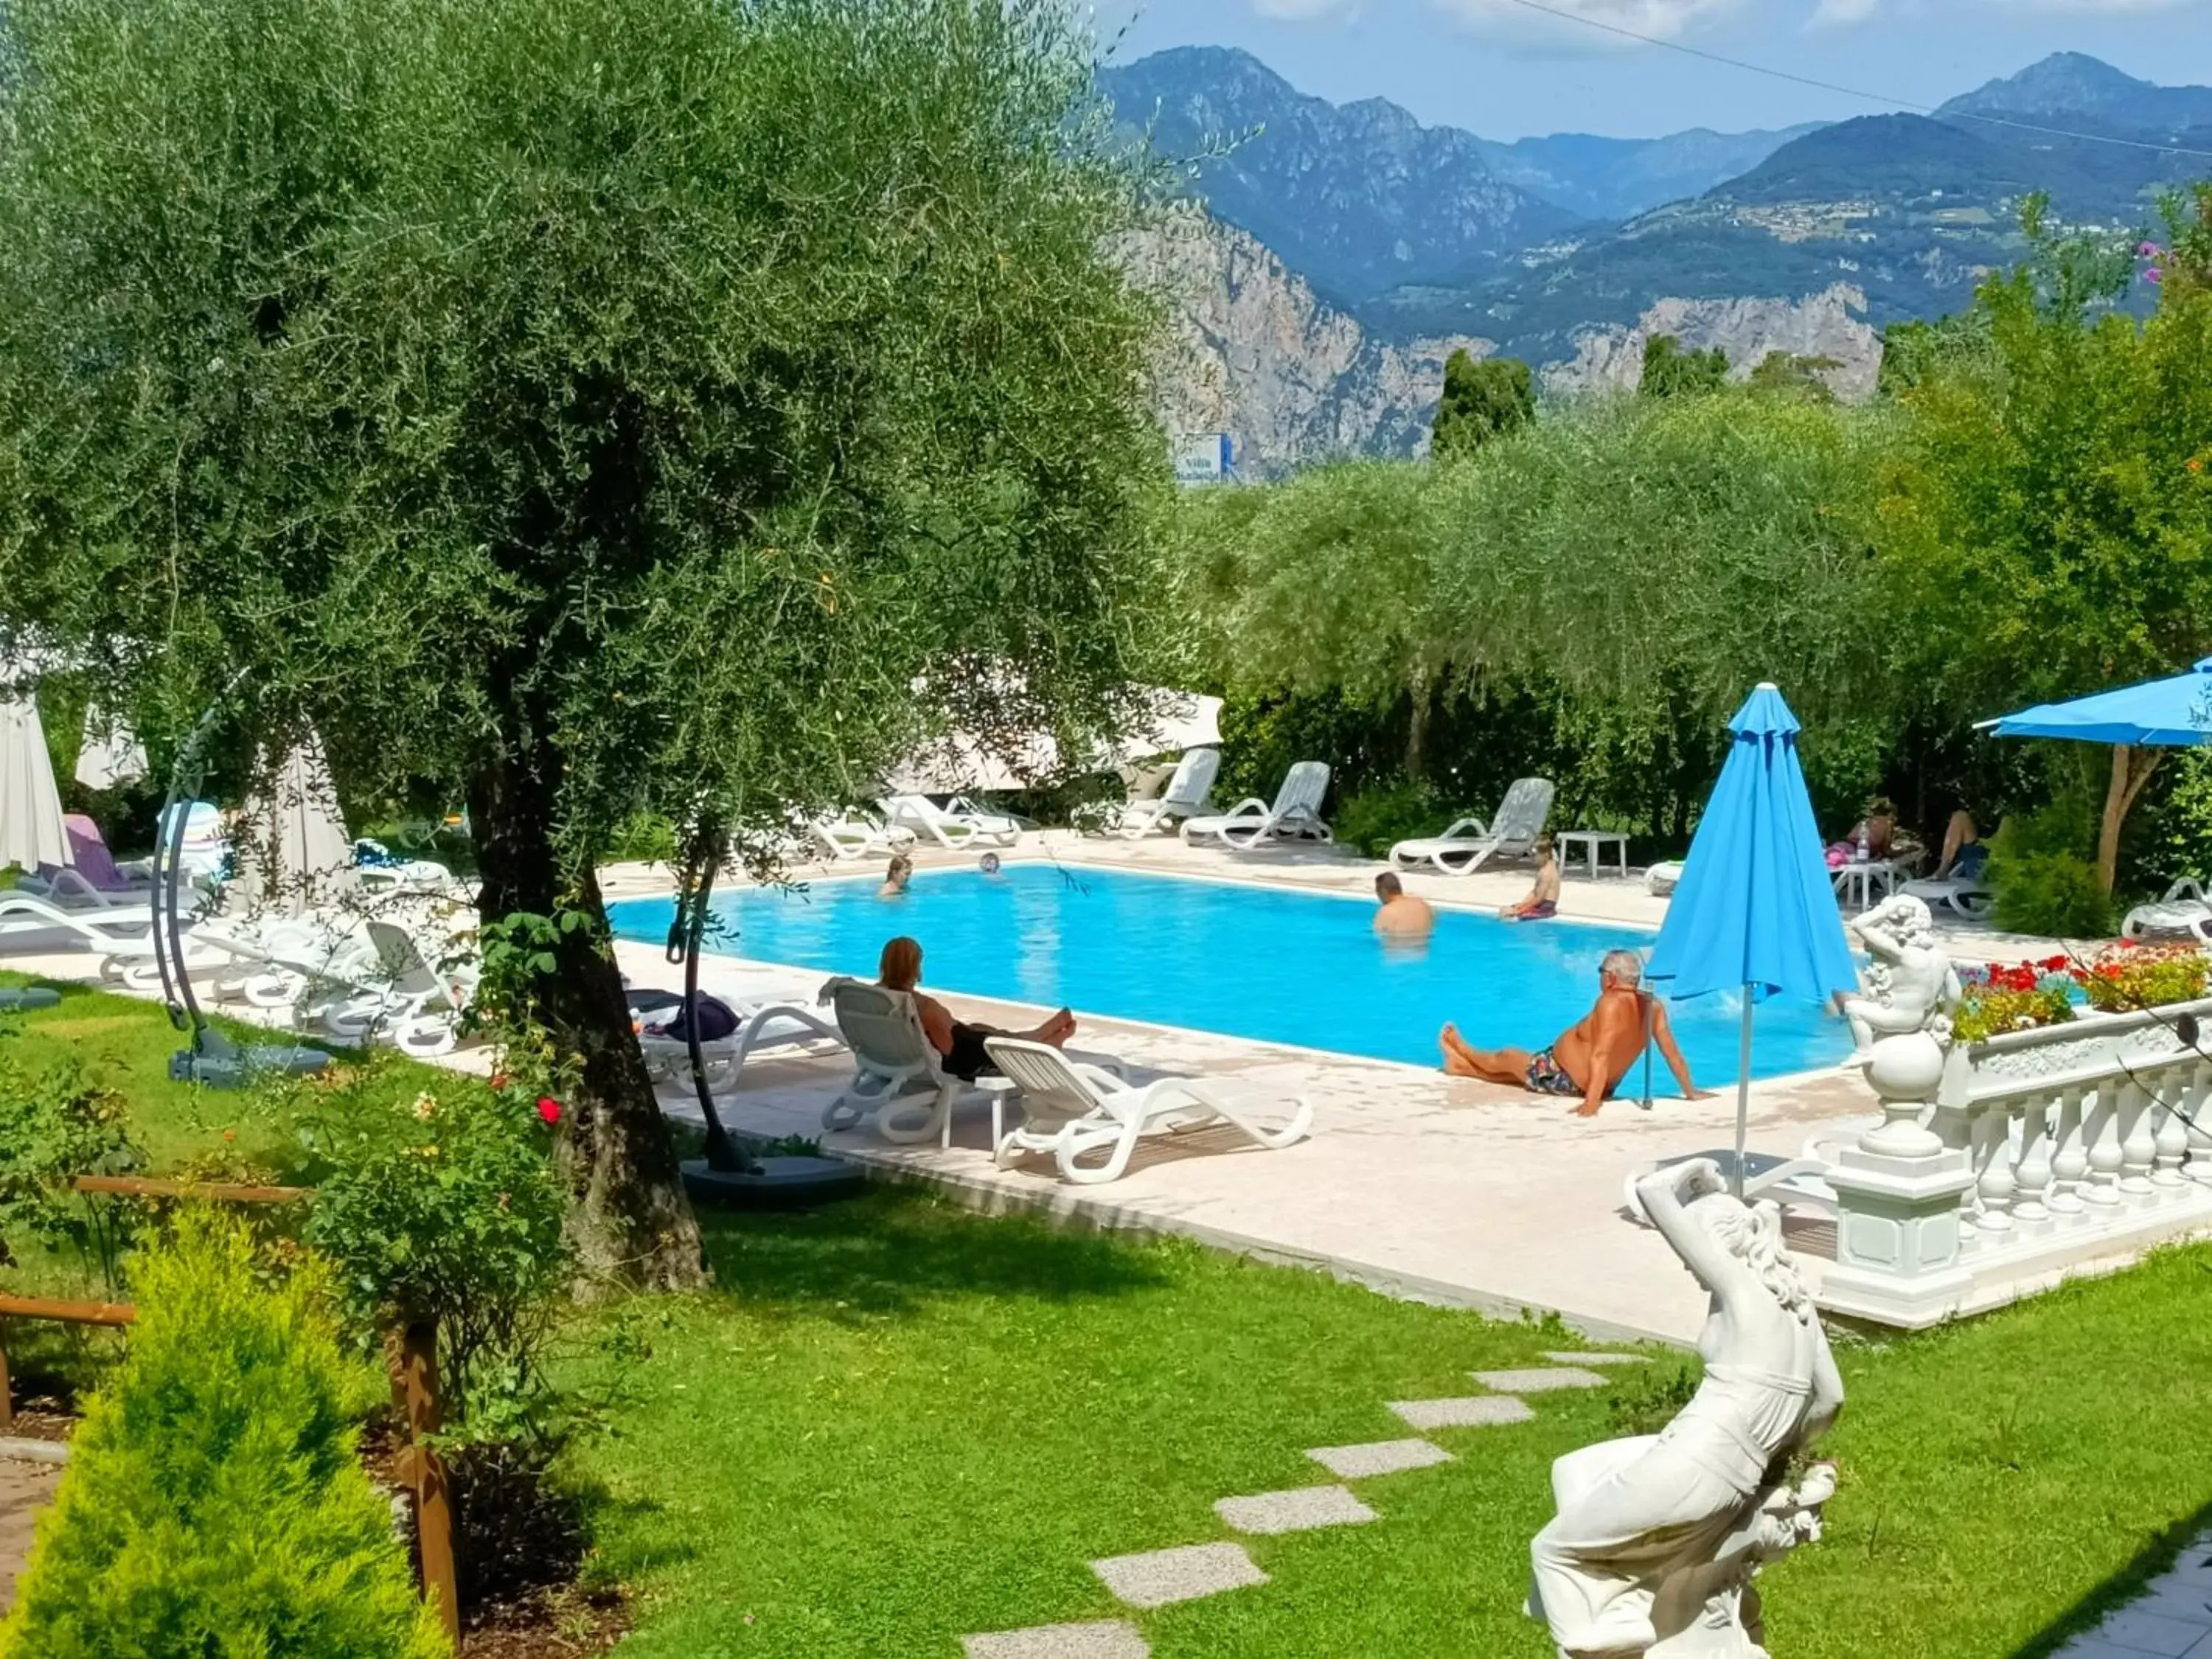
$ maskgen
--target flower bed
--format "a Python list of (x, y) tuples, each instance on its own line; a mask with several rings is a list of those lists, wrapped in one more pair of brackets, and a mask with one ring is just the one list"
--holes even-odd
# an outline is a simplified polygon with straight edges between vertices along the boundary
[(2063, 954), (2012, 965), (1972, 964), (1959, 969), (1963, 996), (1952, 1020), (1954, 1039), (1970, 1044), (2006, 1033), (2066, 1023), (2079, 1018), (2081, 1004), (2098, 1013), (2125, 1013), (2151, 1007), (2189, 1002), (2205, 996), (2212, 962), (2194, 945), (2143, 945), (2121, 940), (2086, 960)]

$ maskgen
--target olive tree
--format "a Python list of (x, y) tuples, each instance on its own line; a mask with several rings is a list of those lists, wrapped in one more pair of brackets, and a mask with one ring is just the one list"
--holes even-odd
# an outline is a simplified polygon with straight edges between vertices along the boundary
[(676, 819), (695, 854), (771, 849), (791, 812), (866, 791), (906, 742), (950, 718), (988, 734), (1042, 726), (1078, 745), (1123, 720), (1129, 607), (1166, 452), (1139, 395), (1152, 318), (1103, 252), (1142, 211), (1143, 182), (1096, 106), (1091, 40), (1057, 0), (29, 0), (11, 8), (0, 168), (0, 628), (63, 642), (160, 737), (228, 691), (224, 728), (243, 752), (312, 721), (349, 788), (438, 790), (467, 802), (481, 859), (483, 918), (558, 917), (531, 1002), (574, 1077), (567, 1131), (586, 1261), (647, 1283), (684, 1284), (699, 1272), (695, 1232), (630, 1026), (593, 869), (615, 827), (641, 810)]

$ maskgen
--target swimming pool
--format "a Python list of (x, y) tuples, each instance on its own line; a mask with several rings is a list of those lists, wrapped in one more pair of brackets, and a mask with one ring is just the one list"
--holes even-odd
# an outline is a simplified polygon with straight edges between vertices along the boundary
[[(878, 899), (878, 875), (817, 881), (803, 891), (748, 889), (718, 896), (713, 908), (724, 928), (713, 947), (752, 958), (873, 978), (884, 940), (904, 933), (925, 946), (925, 986), (1422, 1065), (1436, 1064), (1437, 1028), (1449, 1019), (1477, 1047), (1541, 1047), (1587, 1011), (1596, 993), (1599, 960), (1613, 947), (1648, 948), (1654, 935), (1632, 928), (1571, 922), (1511, 925), (1488, 915), (1444, 909), (1425, 951), (1384, 949), (1371, 933), (1372, 903), (1274, 887), (1040, 864), (1009, 864), (996, 878), (968, 869), (917, 873), (903, 898)], [(1844, 1024), (1812, 1005), (1778, 1001), (1762, 1006), (1755, 1023), (1753, 1073), (1769, 1077), (1838, 1062), (1851, 1047)], [(1735, 1078), (1741, 1005), (1732, 995), (1669, 1006), (1680, 1042), (1698, 1081), (1711, 1087)], [(618, 937), (662, 945), (673, 908), (665, 899), (623, 901), (609, 907)], [(1654, 1064), (1655, 1091), (1673, 1092), (1663, 1063)]]

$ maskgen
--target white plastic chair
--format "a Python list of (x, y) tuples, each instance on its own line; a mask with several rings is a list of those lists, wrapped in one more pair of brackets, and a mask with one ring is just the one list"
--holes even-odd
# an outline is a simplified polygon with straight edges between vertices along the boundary
[(913, 1144), (937, 1136), (942, 1147), (950, 1147), (951, 1110), (963, 1096), (973, 1092), (972, 1085), (944, 1072), (941, 1059), (926, 1035), (912, 995), (849, 978), (838, 978), (825, 985), (821, 1000), (833, 1008), (836, 1025), (856, 1064), (854, 1081), (824, 1110), (821, 1124), (825, 1133), (852, 1128), (872, 1118), (877, 1133), (893, 1143)]
[(1324, 762), (1298, 762), (1290, 769), (1272, 806), (1255, 797), (1238, 802), (1227, 814), (1188, 818), (1182, 827), (1181, 837), (1188, 845), (1211, 840), (1234, 850), (1249, 850), (1272, 839), (1311, 838), (1326, 843), (1334, 841), (1332, 830), (1319, 816), (1331, 771)]
[(2126, 915), (2121, 930), (2124, 937), (2132, 939), (2162, 934), (2185, 934), (2212, 944), (2212, 902), (2208, 902), (2201, 884), (2192, 878), (2183, 878), (2170, 886), (2160, 901), (2135, 907)]
[(1220, 750), (1209, 747), (1192, 750), (1182, 757), (1164, 793), (1158, 799), (1132, 801), (1115, 810), (1103, 827), (1107, 832), (1134, 840), (1170, 827), (1177, 821), (1203, 815), (1219, 769)]
[(1414, 870), (1427, 866), (1446, 875), (1463, 876), (1474, 873), (1492, 857), (1527, 857), (1543, 832), (1556, 791), (1553, 781), (1540, 778), (1522, 778), (1510, 786), (1495, 817), (1488, 824), (1472, 816), (1454, 823), (1442, 836), (1401, 842), (1390, 848), (1389, 861), (1400, 870)]
[[(805, 1008), (781, 1003), (738, 1002), (730, 1005), (740, 1021), (739, 1029), (726, 1037), (701, 1040), (700, 1048), (710, 1091), (718, 1096), (738, 1089), (746, 1060), (756, 1053), (792, 1048), (804, 1048), (821, 1041), (845, 1047), (840, 1031)], [(687, 1039), (645, 1030), (639, 1037), (649, 1076), (657, 1083), (690, 1083), (690, 1049)]]
[[(1141, 1138), (1227, 1121), (1261, 1147), (1278, 1151), (1305, 1138), (1311, 1126), (1311, 1106), (1303, 1097), (1292, 1097), (1288, 1121), (1269, 1128), (1250, 1112), (1246, 1100), (1206, 1079), (1168, 1076), (1141, 1085), (1133, 1085), (1097, 1066), (1075, 1060), (1048, 1045), (1017, 1038), (987, 1037), (984, 1047), (1002, 1074), (1018, 1087), (1027, 1121), (999, 1139), (994, 1159), (1002, 1168), (1017, 1152), (1049, 1152), (1063, 1177), (1074, 1184), (1102, 1184), (1121, 1177)], [(1103, 1163), (1086, 1164), (1081, 1160), (1103, 1149), (1108, 1153)]]
[(1010, 847), (1018, 842), (1022, 828), (1015, 819), (1003, 815), (982, 812), (963, 799), (941, 809), (923, 794), (907, 794), (885, 797), (878, 803), (889, 823), (918, 836), (927, 836), (942, 847), (956, 849), (975, 847)]

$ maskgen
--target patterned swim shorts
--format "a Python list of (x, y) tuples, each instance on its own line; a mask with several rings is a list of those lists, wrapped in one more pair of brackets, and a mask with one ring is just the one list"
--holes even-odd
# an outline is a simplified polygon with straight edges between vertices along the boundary
[(1524, 1076), (1525, 1085), (1531, 1092), (1564, 1097), (1579, 1097), (1584, 1091), (1560, 1066), (1551, 1049), (1547, 1048), (1532, 1055)]

